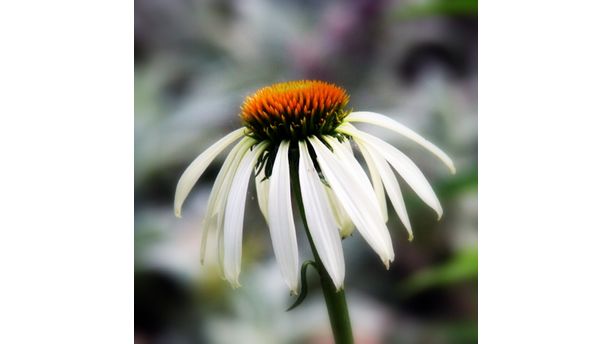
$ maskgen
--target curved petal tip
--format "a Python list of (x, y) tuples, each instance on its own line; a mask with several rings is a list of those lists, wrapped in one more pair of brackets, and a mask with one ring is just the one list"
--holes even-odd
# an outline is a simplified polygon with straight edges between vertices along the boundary
[(443, 210), (444, 209), (440, 208), (436, 210), (436, 212), (438, 216), (437, 221), (440, 221), (443, 215)]
[(385, 266), (385, 267), (388, 271), (390, 268), (390, 260), (386, 259), (388, 260), (386, 260), (383, 262)]

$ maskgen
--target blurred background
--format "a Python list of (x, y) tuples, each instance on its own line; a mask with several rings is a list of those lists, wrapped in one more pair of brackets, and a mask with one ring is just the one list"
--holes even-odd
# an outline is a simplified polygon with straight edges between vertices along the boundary
[[(477, 0), (357, 1), (171, 0), (135, 0), (134, 82), (135, 112), (135, 343), (332, 343), (331, 332), (316, 274), (309, 275), (310, 294), (301, 306), (286, 313), (293, 300), (281, 277), (273, 257), (270, 236), (258, 209), (253, 184), (248, 194), (240, 289), (234, 290), (220, 278), (212, 261), (199, 265), (201, 226), (210, 189), (223, 159), (213, 162), (186, 202), (182, 220), (174, 217), (172, 205), (176, 183), (184, 169), (205, 148), (239, 125), (239, 106), (246, 95), (270, 83), (299, 79), (319, 79), (335, 83), (349, 90), (352, 109), (376, 111), (394, 118), (427, 137), (454, 158), (458, 173), (451, 176), (445, 166), (430, 154), (387, 130), (367, 128), (409, 154), (429, 178), (446, 212), (440, 221), (404, 184), (404, 193), (416, 240), (408, 243), (405, 230), (392, 210), (388, 222), (397, 256), (389, 272), (358, 234), (344, 240), (347, 294), (356, 343), (477, 343)], [(301, 261), (311, 258), (305, 238), (298, 227)]]

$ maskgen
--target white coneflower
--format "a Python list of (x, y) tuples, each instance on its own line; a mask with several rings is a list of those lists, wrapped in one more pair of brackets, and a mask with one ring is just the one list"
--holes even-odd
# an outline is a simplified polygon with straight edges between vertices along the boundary
[[(364, 122), (389, 129), (423, 146), (445, 163), (454, 174), (455, 169), (451, 160), (443, 151), (413, 131), (390, 118), (373, 112), (352, 112), (346, 109), (349, 97), (344, 89), (331, 84), (319, 81), (294, 81), (268, 86), (247, 97), (242, 107), (241, 116), (244, 127), (233, 131), (207, 149), (190, 164), (178, 182), (174, 206), (176, 215), (180, 217), (183, 202), (198, 179), (213, 160), (225, 149), (239, 140), (230, 151), (213, 186), (203, 224), (202, 258), (209, 238), (217, 238), (220, 266), (224, 276), (235, 288), (239, 285), (242, 237), (246, 195), (251, 174), (255, 174), (257, 197), (260, 209), (269, 226), (274, 252), (282, 275), (291, 291), (298, 292), (300, 265), (292, 205), (292, 175), (298, 176), (305, 219), (312, 241), (323, 265), (338, 291), (343, 287), (345, 268), (341, 240), (355, 228), (378, 255), (387, 268), (395, 257), (389, 232), (386, 226), (387, 217), (386, 194), (411, 239), (412, 231), (395, 170), (424, 202), (442, 217), (442, 207), (430, 185), (418, 167), (404, 153), (382, 140), (358, 129), (351, 123)], [(354, 156), (350, 141), (358, 147), (367, 165), (369, 177)]]

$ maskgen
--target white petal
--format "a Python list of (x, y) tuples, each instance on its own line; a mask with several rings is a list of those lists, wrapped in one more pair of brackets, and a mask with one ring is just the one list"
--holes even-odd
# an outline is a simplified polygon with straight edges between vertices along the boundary
[(389, 233), (384, 223), (373, 189), (367, 180), (364, 184), (359, 176), (359, 171), (366, 175), (359, 165), (356, 171), (354, 166), (346, 164), (345, 160), (335, 155), (315, 136), (309, 139), (317, 155), (317, 160), (325, 178), (336, 195), (354, 224), (366, 241), (380, 257), (387, 268), (394, 257), (393, 249)]
[(334, 222), (322, 183), (311, 159), (308, 151), (306, 142), (300, 140), (299, 145), (299, 167), (298, 169), (301, 193), (304, 205), (306, 221), (315, 246), (325, 268), (329, 274), (337, 289), (341, 289), (343, 284), (345, 272), (345, 268), (340, 236)]
[(217, 219), (216, 224), (217, 232), (216, 230), (217, 238), (217, 260), (219, 272), (223, 280), (227, 280), (225, 272), (225, 254), (224, 235), (223, 220), (224, 216), (219, 214), (216, 215)]
[(456, 170), (450, 157), (436, 146), (412, 130), (398, 122), (386, 116), (372, 112), (360, 111), (358, 112), (353, 112), (346, 117), (345, 120), (351, 122), (363, 122), (379, 126), (394, 131), (419, 144), (438, 157), (442, 162), (446, 164), (450, 171), (454, 174)]
[(265, 219), (268, 223), (268, 204), (270, 184), (270, 180), (265, 178), (265, 175), (262, 171), (259, 176), (256, 177), (256, 188), (258, 204), (261, 212)]
[[(334, 156), (338, 158), (348, 166), (353, 176), (358, 180), (360, 184), (365, 185), (370, 184), (370, 181), (364, 170), (356, 159), (351, 150), (347, 150), (345, 144), (341, 144), (338, 140), (330, 136), (323, 136), (324, 140), (332, 147)], [(374, 169), (374, 175), (372, 184), (379, 206), (380, 212), (384, 222), (386, 223), (387, 219), (387, 212), (386, 201), (384, 193), (384, 189), (378, 173)]]
[(294, 294), (298, 294), (299, 276), (299, 261), (298, 250), (295, 227), (291, 203), (290, 174), (289, 167), (289, 141), (283, 141), (280, 145), (274, 163), (272, 173), (270, 177), (270, 190), (268, 207), (269, 211), (269, 227), (271, 235), (274, 253), (280, 268), (282, 276), (289, 287)]
[(376, 152), (384, 157), (394, 168), (424, 202), (437, 212), (439, 218), (441, 218), (443, 211), (440, 203), (436, 195), (431, 186), (421, 171), (409, 158), (396, 148), (382, 140), (374, 136), (358, 130), (349, 124), (342, 126), (341, 130), (357, 139), (367, 143), (371, 150)]
[(353, 153), (352, 147), (350, 141), (348, 140), (344, 140), (341, 144), (344, 149), (350, 154), (352, 155)]
[(224, 252), (224, 260), (223, 262), (225, 277), (234, 288), (240, 286), (238, 279), (240, 271), (243, 224), (246, 195), (248, 187), (248, 182), (257, 159), (266, 146), (267, 142), (262, 142), (253, 149), (246, 153), (239, 165), (230, 188), (225, 209), (223, 242)]
[[(211, 216), (205, 216), (202, 225), (203, 231), (200, 246), (200, 264), (204, 265), (207, 251), (208, 252), (209, 238), (214, 237), (216, 238), (218, 234), (218, 228), (216, 225), (216, 220)], [(209, 198), (209, 206), (213, 200)]]
[[(218, 238), (220, 226), (217, 223), (216, 215), (222, 204), (224, 205), (227, 198), (227, 193), (239, 162), (249, 148), (255, 141), (249, 137), (245, 137), (238, 143), (232, 149), (225, 160), (213, 185), (209, 198), (206, 213), (203, 222), (203, 232), (200, 255), (202, 264), (205, 257), (208, 237)], [(219, 246), (217, 249), (220, 250)]]
[(413, 235), (410, 223), (399, 184), (395, 176), (388, 163), (384, 159), (384, 158), (370, 148), (366, 143), (356, 137), (354, 138), (366, 160), (371, 162), (373, 166), (380, 174), (382, 181), (393, 206), (401, 221), (408, 231), (409, 236), (409, 240), (413, 240)]
[[(369, 172), (372, 185), (376, 194), (377, 199), (379, 203), (382, 215), (385, 223), (388, 221), (388, 213), (387, 206), (384, 188), (380, 176), (378, 172), (366, 159), (366, 163)], [(353, 164), (355, 167), (356, 160), (352, 159), (354, 156), (349, 140), (346, 140), (339, 145), (339, 149), (337, 145), (336, 147), (338, 141), (332, 138), (325, 137), (327, 142), (335, 149), (341, 150), (340, 149), (344, 150), (344, 154), (343, 157), (349, 164)], [(359, 168), (355, 170), (362, 170)]]
[(217, 202), (213, 203), (213, 208), (208, 210), (212, 213), (211, 225), (215, 227), (217, 242), (217, 261), (222, 278), (225, 279), (224, 258), (224, 223), (227, 200), (228, 198), (230, 189), (237, 171), (238, 167), (248, 150), (252, 148), (255, 143), (255, 140), (251, 138), (246, 138), (243, 146), (233, 160), (229, 168), (230, 172), (224, 179), (221, 185)]
[(218, 141), (198, 156), (187, 168), (180, 178), (177, 187), (175, 195), (174, 208), (175, 214), (177, 217), (181, 217), (181, 212), (182, 204), (197, 181), (215, 157), (219, 154), (228, 146), (239, 138), (244, 136), (244, 128), (235, 130)]
[(350, 218), (344, 209), (342, 205), (333, 191), (329, 187), (325, 186), (325, 190), (328, 197), (328, 201), (331, 207), (335, 222), (340, 232), (341, 237), (345, 238), (349, 236), (353, 233), (355, 227)]
[(364, 154), (364, 158), (369, 171), (371, 180), (383, 217), (385, 224), (388, 220), (388, 212), (386, 200), (384, 187), (379, 172), (369, 156)]

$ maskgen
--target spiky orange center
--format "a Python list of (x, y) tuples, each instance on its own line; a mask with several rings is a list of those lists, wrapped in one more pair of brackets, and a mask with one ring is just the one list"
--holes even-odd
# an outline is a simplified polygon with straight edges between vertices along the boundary
[(287, 139), (297, 139), (307, 136), (328, 134), (336, 128), (347, 114), (345, 109), (349, 99), (347, 92), (343, 89), (335, 85), (320, 81), (308, 81), (304, 80), (280, 83), (265, 87), (246, 98), (241, 108), (240, 116), (245, 126), (252, 130), (253, 135), (260, 139), (282, 140)]

